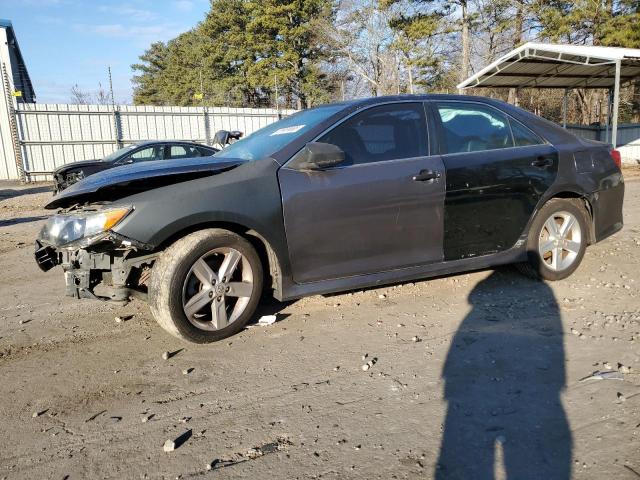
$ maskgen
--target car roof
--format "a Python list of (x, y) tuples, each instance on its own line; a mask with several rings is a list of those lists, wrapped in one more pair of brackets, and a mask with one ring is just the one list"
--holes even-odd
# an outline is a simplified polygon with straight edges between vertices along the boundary
[(159, 144), (169, 144), (173, 143), (180, 144), (188, 144), (203, 147), (213, 148), (210, 146), (189, 140), (173, 140), (148, 140), (136, 142), (135, 141), (134, 145), (139, 146), (143, 146)]
[(455, 94), (402, 94), (396, 95), (363, 98), (334, 103), (337, 105), (343, 105), (347, 106), (358, 105), (369, 105), (383, 103), (402, 101), (419, 101), (442, 100), (440, 101), (453, 100), (480, 101), (486, 103), (505, 103), (500, 100), (487, 97)]

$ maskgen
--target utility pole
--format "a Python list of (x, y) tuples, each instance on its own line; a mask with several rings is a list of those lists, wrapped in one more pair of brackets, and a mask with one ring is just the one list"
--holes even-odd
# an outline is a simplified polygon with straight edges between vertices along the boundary
[(113, 122), (114, 136), (116, 150), (123, 147), (121, 127), (120, 118), (120, 112), (116, 109), (114, 96), (111, 69), (108, 65), (108, 71), (109, 85), (111, 98)]
[(204, 105), (204, 90), (203, 83), (202, 70), (202, 66), (199, 70), (200, 89), (201, 101), (201, 105)]
[(108, 75), (110, 91), (111, 101), (113, 107), (115, 108), (115, 102), (113, 88), (112, 78), (111, 69), (109, 65), (108, 68)]
[(275, 96), (275, 103), (277, 115), (278, 119), (280, 119), (279, 102), (278, 82), (277, 78), (277, 74), (278, 73), (274, 74)]

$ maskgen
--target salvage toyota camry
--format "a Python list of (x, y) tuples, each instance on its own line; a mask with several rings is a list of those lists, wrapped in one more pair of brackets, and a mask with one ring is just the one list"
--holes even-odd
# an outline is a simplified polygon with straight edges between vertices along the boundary
[(163, 328), (177, 337), (200, 343), (219, 340), (239, 331), (252, 317), (265, 289), (281, 300), (354, 289), (512, 263), (526, 274), (546, 280), (566, 279), (579, 265), (588, 245), (598, 242), (621, 229), (624, 186), (619, 153), (604, 144), (577, 138), (555, 124), (500, 101), (470, 96), (429, 95), (377, 98), (332, 104), (303, 111), (267, 126), (210, 157), (176, 161), (145, 162), (98, 173), (75, 184), (54, 197), (46, 207), (60, 211), (48, 219), (36, 242), (36, 260), (44, 271), (61, 264), (68, 296), (123, 302), (137, 296), (148, 299), (152, 313)]

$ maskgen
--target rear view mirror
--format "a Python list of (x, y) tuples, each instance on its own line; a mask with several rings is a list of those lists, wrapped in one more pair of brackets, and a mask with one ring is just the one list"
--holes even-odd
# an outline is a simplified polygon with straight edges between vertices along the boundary
[(339, 165), (345, 161), (345, 153), (337, 146), (332, 144), (317, 142), (310, 142), (292, 159), (291, 167), (300, 170), (321, 170)]

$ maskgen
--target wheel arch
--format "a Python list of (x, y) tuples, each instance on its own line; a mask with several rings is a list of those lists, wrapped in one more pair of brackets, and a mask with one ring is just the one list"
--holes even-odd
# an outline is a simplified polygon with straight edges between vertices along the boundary
[(165, 249), (179, 239), (194, 232), (210, 228), (217, 228), (231, 231), (241, 236), (250, 242), (255, 249), (263, 265), (264, 274), (269, 277), (268, 279), (274, 291), (274, 296), (279, 298), (282, 292), (282, 262), (280, 257), (276, 252), (270, 241), (263, 235), (254, 229), (240, 223), (229, 221), (219, 221), (205, 221), (192, 224), (185, 227), (174, 232), (157, 245), (155, 250), (159, 252)]
[(550, 201), (556, 199), (573, 199), (580, 202), (581, 207), (583, 207), (587, 213), (587, 219), (589, 225), (588, 238), (588, 245), (595, 243), (595, 227), (592, 203), (587, 194), (578, 191), (574, 189), (563, 189), (553, 193), (542, 202), (536, 210), (536, 214), (542, 207)]

